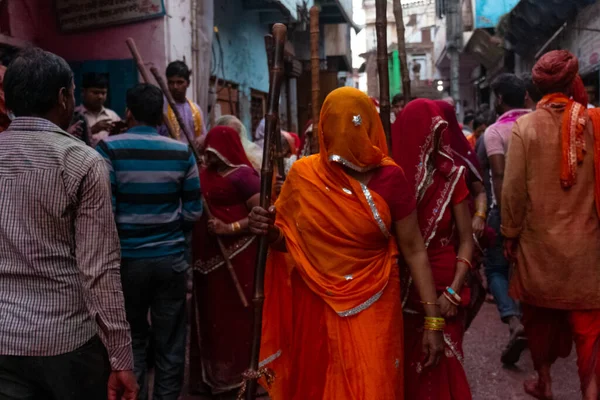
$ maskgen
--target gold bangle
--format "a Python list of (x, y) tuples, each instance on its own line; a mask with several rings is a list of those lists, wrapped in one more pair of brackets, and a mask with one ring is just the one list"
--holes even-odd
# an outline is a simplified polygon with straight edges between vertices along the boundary
[(485, 220), (486, 220), (487, 216), (486, 213), (478, 211), (478, 212), (475, 213), (475, 216), (479, 217)]
[(431, 302), (421, 301), (421, 304), (426, 305), (434, 305), (438, 306), (440, 305), (436, 302)]
[(441, 317), (424, 317), (425, 322), (441, 323), (445, 323), (445, 319)]

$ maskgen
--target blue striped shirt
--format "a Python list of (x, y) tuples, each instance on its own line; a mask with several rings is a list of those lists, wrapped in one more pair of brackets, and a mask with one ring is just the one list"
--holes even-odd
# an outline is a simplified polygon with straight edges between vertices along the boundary
[(113, 208), (121, 242), (122, 254), (123, 258), (149, 258), (184, 253), (187, 247), (185, 236), (191, 229), (192, 223), (202, 215), (202, 206), (199, 175), (195, 157), (188, 145), (160, 135), (155, 128), (144, 126), (137, 126), (120, 135), (112, 136), (99, 143), (96, 149), (104, 158), (109, 169), (112, 189)]

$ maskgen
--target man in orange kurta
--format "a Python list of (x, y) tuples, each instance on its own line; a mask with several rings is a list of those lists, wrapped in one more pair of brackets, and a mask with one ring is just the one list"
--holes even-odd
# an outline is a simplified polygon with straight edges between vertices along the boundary
[(508, 239), (505, 248), (508, 255), (516, 262), (510, 292), (512, 297), (522, 302), (524, 324), (538, 378), (525, 383), (525, 391), (539, 399), (552, 399), (550, 368), (557, 358), (568, 356), (574, 340), (576, 346), (583, 398), (597, 400), (600, 365), (597, 361), (600, 341), (600, 222), (597, 211), (599, 174), (595, 172), (600, 152), (594, 150), (600, 130), (600, 124), (594, 124), (597, 114), (586, 112), (587, 96), (578, 73), (578, 60), (567, 51), (553, 51), (542, 57), (533, 69), (533, 80), (544, 95), (535, 112), (520, 118), (514, 126), (505, 173), (502, 201), (502, 233)]

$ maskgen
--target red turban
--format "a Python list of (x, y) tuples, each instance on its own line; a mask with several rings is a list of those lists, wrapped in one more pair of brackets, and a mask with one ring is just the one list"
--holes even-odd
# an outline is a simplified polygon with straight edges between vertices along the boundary
[(585, 106), (588, 104), (588, 96), (580, 76), (578, 59), (571, 53), (565, 50), (556, 50), (544, 54), (537, 62), (532, 71), (532, 78), (535, 85), (539, 88), (542, 93), (547, 94), (569, 91), (575, 101)]

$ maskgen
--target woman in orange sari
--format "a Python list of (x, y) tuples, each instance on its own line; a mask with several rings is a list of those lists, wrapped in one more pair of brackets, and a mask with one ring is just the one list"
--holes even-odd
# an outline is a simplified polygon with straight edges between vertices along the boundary
[(424, 244), (420, 234), (415, 209), (415, 200), (402, 171), (388, 156), (384, 132), (377, 111), (367, 96), (354, 88), (340, 88), (331, 93), (323, 104), (319, 126), (320, 154), (304, 158), (293, 164), (275, 208), (268, 211), (256, 206), (248, 217), (252, 233), (269, 236), (271, 247), (265, 279), (265, 302), (260, 366), (271, 368), (277, 377), (268, 392), (273, 400), (295, 400), (404, 399), (403, 374), (404, 361), (400, 277), (397, 261), (400, 249), (409, 266), (419, 293), (426, 303), (427, 329), (422, 336), (422, 357), (426, 367), (433, 367), (441, 355), (442, 341), (437, 300)]
[(427, 371), (423, 366), (419, 349), (422, 339), (423, 321), (428, 311), (422, 307), (422, 295), (414, 289), (409, 280), (403, 293), (404, 303), (406, 361), (405, 365), (406, 381), (406, 399), (424, 400), (471, 400), (469, 385), (464, 371), (462, 342), (465, 328), (465, 308), (470, 302), (470, 291), (465, 282), (471, 263), (473, 245), (470, 210), (468, 206), (469, 192), (465, 179), (465, 166), (456, 166), (452, 154), (451, 139), (447, 121), (442, 118), (442, 112), (433, 101), (421, 99), (409, 103), (403, 110), (392, 129), (394, 158), (404, 170), (411, 186), (417, 195), (417, 210), (420, 229), (426, 244), (442, 315), (447, 319), (444, 331), (445, 352), (438, 366)]

